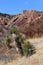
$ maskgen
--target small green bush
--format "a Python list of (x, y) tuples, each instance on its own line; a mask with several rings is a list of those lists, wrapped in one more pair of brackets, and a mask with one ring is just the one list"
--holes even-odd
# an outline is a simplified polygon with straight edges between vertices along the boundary
[(23, 46), (22, 45), (24, 55), (29, 56), (27, 55), (32, 55), (34, 50), (35, 50), (32, 44), (28, 41), (29, 42), (24, 43)]
[(18, 31), (17, 27), (11, 27), (10, 31), (12, 35), (14, 32), (15, 34), (19, 32)]
[(11, 42), (11, 38), (7, 35), (6, 34), (5, 41), (9, 43)]
[(16, 37), (15, 41), (19, 43), (23, 43), (25, 39), (25, 35), (24, 34), (20, 34)]
[(19, 42), (23, 43), (25, 38), (25, 35), (24, 34), (20, 34), (19, 37)]
[(25, 35), (23, 34), (19, 34), (15, 39), (17, 46), (21, 55), (23, 55), (22, 43), (23, 44), (24, 43)]
[(7, 46), (9, 49), (13, 47), (10, 46), (11, 39), (8, 35), (5, 37), (5, 41), (7, 42), (5, 42)]

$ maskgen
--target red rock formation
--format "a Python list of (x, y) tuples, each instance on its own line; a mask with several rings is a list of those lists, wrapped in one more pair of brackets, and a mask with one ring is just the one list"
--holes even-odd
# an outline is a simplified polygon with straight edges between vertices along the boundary
[[(1, 24), (0, 31), (1, 29), (0, 33), (1, 33), (3, 29), (4, 33), (6, 33), (5, 30), (9, 32), (9, 30), (8, 30), (10, 27), (15, 25), (19, 27), (21, 33), (25, 33), (28, 37), (38, 37), (43, 35), (43, 12), (36, 11), (34, 10), (30, 11), (24, 10), (22, 14), (14, 16), (6, 15), (2, 14), (1, 16), (0, 14), (0, 26)], [(7, 28), (8, 28), (8, 29), (7, 30)]]

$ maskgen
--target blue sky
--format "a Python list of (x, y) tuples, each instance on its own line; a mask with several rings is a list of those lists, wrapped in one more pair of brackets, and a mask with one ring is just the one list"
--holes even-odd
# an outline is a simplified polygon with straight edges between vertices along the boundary
[(0, 0), (0, 11), (1, 13), (14, 14), (18, 14), (22, 12), (24, 10), (36, 10), (43, 11), (43, 0)]

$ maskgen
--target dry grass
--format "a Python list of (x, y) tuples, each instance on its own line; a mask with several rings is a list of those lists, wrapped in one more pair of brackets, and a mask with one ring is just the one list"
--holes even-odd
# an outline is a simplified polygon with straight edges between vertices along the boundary
[[(36, 39), (29, 39), (29, 40), (36, 48), (36, 53), (33, 55), (27, 58), (26, 57), (18, 58), (18, 60), (13, 60), (13, 61), (6, 64), (4, 65), (43, 65), (43, 38), (36, 38), (38, 39), (34, 38)], [(27, 41), (28, 41), (28, 40), (27, 39)]]

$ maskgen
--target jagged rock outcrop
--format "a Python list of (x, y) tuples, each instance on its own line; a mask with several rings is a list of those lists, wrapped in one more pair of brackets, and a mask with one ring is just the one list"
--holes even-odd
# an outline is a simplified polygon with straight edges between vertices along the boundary
[[(30, 12), (27, 12), (25, 11), (23, 12), (23, 14), (20, 15), (23, 16), (22, 20), (20, 22), (17, 22), (17, 23), (15, 22), (15, 25), (17, 25), (20, 28), (20, 32), (25, 33), (30, 38), (31, 37), (32, 38), (32, 37), (40, 37), (43, 36), (43, 13), (42, 12), (34, 11), (34, 10), (31, 11)], [(27, 14), (27, 13), (29, 13)], [(28, 16), (27, 15), (28, 15)], [(26, 16), (27, 16), (27, 17)]]
[[(7, 33), (8, 31), (9, 33), (9, 28), (11, 28), (11, 27), (16, 25), (17, 26), (19, 27), (20, 31), (20, 32), (25, 34), (29, 37), (38, 37), (43, 35), (43, 12), (36, 11), (34, 10), (30, 11), (24, 10), (22, 14), (18, 15), (14, 15), (16, 16), (12, 15), (2, 14), (0, 12), (0, 35), (3, 34), (4, 35), (3, 33)], [(3, 32), (2, 34), (1, 32)]]

